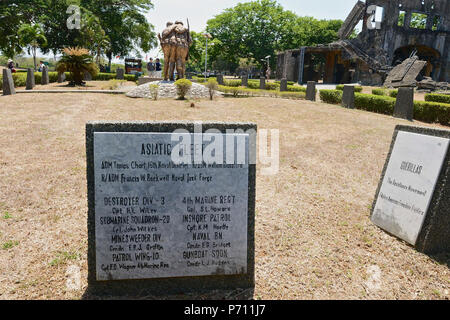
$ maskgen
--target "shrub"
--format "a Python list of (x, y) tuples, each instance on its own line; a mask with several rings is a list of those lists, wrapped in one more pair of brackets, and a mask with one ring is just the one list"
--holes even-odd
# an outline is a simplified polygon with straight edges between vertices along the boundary
[(426, 94), (425, 97), (425, 101), (430, 102), (436, 102), (441, 103), (450, 104), (450, 93), (449, 95), (443, 94)]
[(306, 98), (306, 94), (303, 92), (279, 92), (279, 96), (282, 98), (295, 99), (304, 99)]
[[(27, 74), (25, 73), (16, 73), (12, 74), (15, 86), (16, 87), (21, 87), (26, 86), (26, 82)], [(108, 73), (99, 73), (95, 76), (92, 77), (93, 81), (107, 81), (116, 79), (116, 74)], [(58, 81), (58, 72), (49, 72), (49, 82), (54, 83)], [(41, 83), (42, 76), (42, 72), (35, 72), (35, 82), (37, 85)], [(130, 81), (136, 81), (136, 75), (125, 75), (125, 80)], [(72, 81), (72, 77), (70, 72), (65, 72), (66, 77), (66, 81)], [(2, 86), (2, 76), (0, 73), (0, 89)]]
[(396, 98), (397, 96), (398, 90), (392, 90), (389, 92), (389, 96), (393, 98)]
[(15, 73), (11, 75), (13, 76), (12, 77), (14, 82), (14, 86), (17, 87), (21, 87), (26, 85), (26, 82), (27, 74), (19, 73)]
[(324, 89), (319, 91), (320, 97), (321, 100), (326, 103), (335, 104), (339, 104), (342, 102), (342, 98), (343, 92), (339, 90), (332, 90)]
[[(287, 85), (292, 86), (296, 83), (293, 81), (287, 81)], [(279, 80), (276, 81), (274, 82), (280, 85), (281, 83), (281, 81), (277, 81)]]
[[(241, 80), (224, 80), (224, 85), (230, 87), (237, 87), (241, 86), (242, 82)], [(216, 79), (211, 78), (207, 80), (209, 81), (207, 82), (209, 82), (210, 79), (214, 80)], [(216, 82), (217, 84), (217, 81)]]
[(287, 87), (287, 91), (292, 92), (302, 92), (306, 93), (306, 87), (292, 85), (288, 85)]
[(272, 82), (266, 82), (265, 85), (265, 89), (268, 90), (279, 90), (280, 86), (279, 84)]
[(81, 48), (75, 47), (77, 48), (65, 48), (63, 51), (63, 56), (57, 64), (56, 68), (58, 72), (70, 72), (72, 76), (72, 82), (76, 85), (83, 85), (84, 72), (89, 72), (93, 77), (97, 75), (99, 70), (97, 65), (93, 61), (93, 57), (89, 53), (88, 49)]
[[(362, 86), (355, 86), (355, 92), (359, 93), (362, 92), (363, 88)], [(344, 89), (344, 85), (337, 85), (336, 87), (336, 91), (337, 90), (343, 91)]]
[(157, 101), (156, 100), (158, 99), (159, 89), (159, 85), (155, 84), (150, 84), (149, 86), (151, 95), (153, 100)]
[(382, 88), (377, 88), (379, 89), (373, 89), (372, 92), (373, 95), (383, 96), (387, 96), (387, 92), (386, 89)]
[(210, 100), (213, 100), (216, 90), (217, 92), (218, 86), (218, 82), (214, 79), (209, 79), (207, 83), (206, 82), (206, 86), (209, 90), (210, 98)]
[(355, 108), (368, 111), (384, 114), (391, 115), (393, 114), (394, 109), (396, 101), (395, 99), (390, 97), (373, 95), (368, 94), (364, 94), (356, 93), (355, 96)]
[(260, 81), (256, 80), (257, 81), (253, 80), (248, 80), (248, 88), (253, 89), (259, 89), (260, 87)]
[[(112, 80), (116, 78), (116, 74), (114, 73), (98, 73), (95, 77), (93, 75), (92, 79), (95, 81), (107, 81)], [(124, 76), (129, 76), (127, 75), (126, 75)]]
[(133, 82), (138, 80), (138, 76), (133, 74), (125, 74), (124, 77), (125, 80), (129, 81), (133, 81)]
[(194, 81), (198, 83), (205, 83), (207, 80), (206, 81), (204, 77), (193, 76), (192, 79)]
[(414, 119), (421, 121), (427, 122), (431, 123), (438, 122), (443, 125), (450, 125), (450, 104), (445, 104), (436, 102), (420, 101), (414, 101)]
[(297, 99), (305, 99), (305, 93), (301, 92), (282, 92), (274, 90), (265, 90), (255, 89), (240, 87), (236, 87), (218, 86), (219, 90), (224, 93), (230, 94), (234, 97), (238, 97), (239, 95), (243, 96), (252, 97), (257, 97), (266, 96), (282, 98)]
[(261, 91), (256, 89), (251, 89), (240, 87), (230, 87), (219, 85), (218, 88), (221, 92), (228, 94), (232, 94), (234, 98), (235, 97), (236, 97), (240, 94), (247, 96), (258, 96), (258, 92)]
[(180, 79), (175, 82), (177, 89), (177, 91), (178, 99), (183, 100), (184, 100), (186, 95), (187, 95), (190, 90), (192, 86), (192, 82), (186, 79)]

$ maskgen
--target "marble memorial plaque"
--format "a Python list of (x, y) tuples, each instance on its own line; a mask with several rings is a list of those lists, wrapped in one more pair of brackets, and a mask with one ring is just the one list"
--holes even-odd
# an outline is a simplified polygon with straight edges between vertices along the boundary
[[(245, 274), (247, 270), (248, 199), (249, 177), (248, 150), (249, 134), (220, 134), (224, 141), (245, 141), (245, 161), (240, 163), (237, 151), (233, 165), (228, 160), (222, 165), (200, 163), (178, 164), (174, 162), (171, 155), (177, 143), (171, 140), (172, 133), (124, 132), (94, 132), (93, 149), (95, 188), (95, 243), (96, 277), (97, 281), (136, 279), (147, 279), (196, 276)], [(185, 155), (196, 154), (209, 143), (204, 142), (208, 134), (202, 133), (177, 134), (192, 141), (191, 148), (184, 149)], [(232, 148), (238, 148), (238, 143)]]
[(399, 131), (397, 135), (381, 186), (379, 190), (371, 219), (378, 226), (413, 245), (415, 245), (420, 232), (432, 198), (438, 177), (441, 171), (449, 145), (449, 139), (440, 137), (409, 132)]

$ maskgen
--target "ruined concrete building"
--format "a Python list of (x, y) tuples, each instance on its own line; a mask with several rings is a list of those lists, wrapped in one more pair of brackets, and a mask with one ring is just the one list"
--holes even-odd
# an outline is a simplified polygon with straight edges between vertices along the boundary
[[(302, 83), (321, 80), (325, 83), (353, 83), (360, 82), (365, 85), (382, 85), (389, 71), (394, 67), (411, 57), (416, 56), (427, 63), (420, 72), (419, 78), (430, 77), (435, 81), (450, 82), (450, 0), (366, 0), (366, 2), (358, 1), (339, 31), (340, 40), (329, 44), (310, 47), (304, 47), (279, 53), (277, 64), (277, 79), (286, 78), (290, 81), (295, 81)], [(362, 22), (362, 31), (354, 38), (355, 28)]]

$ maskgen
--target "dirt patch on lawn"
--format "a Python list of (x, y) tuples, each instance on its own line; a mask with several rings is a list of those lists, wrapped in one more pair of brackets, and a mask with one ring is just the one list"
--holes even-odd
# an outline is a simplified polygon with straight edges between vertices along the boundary
[[(80, 299), (87, 289), (87, 225), (85, 123), (92, 120), (180, 120), (253, 121), (262, 129), (280, 129), (280, 172), (274, 176), (263, 176), (258, 164), (256, 188), (256, 287), (250, 298), (263, 299), (449, 299), (450, 286), (449, 257), (429, 257), (417, 252), (410, 246), (374, 226), (369, 219), (370, 209), (396, 124), (409, 122), (382, 115), (318, 103), (267, 98), (230, 99), (224, 98), (213, 101), (195, 101), (196, 108), (190, 108), (190, 102), (169, 100), (157, 101), (96, 94), (21, 94), (0, 98), (0, 299)], [(165, 298), (220, 298), (245, 297), (238, 292), (216, 292), (211, 295), (170, 296)]]

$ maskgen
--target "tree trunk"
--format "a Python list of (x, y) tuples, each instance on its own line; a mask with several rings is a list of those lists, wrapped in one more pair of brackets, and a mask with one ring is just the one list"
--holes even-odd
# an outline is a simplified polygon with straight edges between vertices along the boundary
[(37, 71), (36, 64), (36, 49), (34, 46), (32, 50), (33, 51), (33, 55), (34, 67), (34, 71)]
[(108, 62), (110, 73), (111, 71), (112, 56), (112, 52), (109, 52), (107, 55), (109, 62)]

